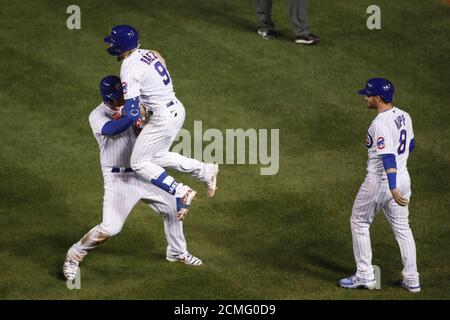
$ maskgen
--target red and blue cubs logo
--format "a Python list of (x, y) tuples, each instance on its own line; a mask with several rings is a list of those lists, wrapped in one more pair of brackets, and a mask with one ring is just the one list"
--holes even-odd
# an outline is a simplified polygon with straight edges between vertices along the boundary
[(123, 94), (126, 94), (128, 90), (128, 84), (126, 82), (122, 82), (122, 88)]
[(384, 149), (385, 147), (385, 141), (384, 137), (378, 137), (377, 140), (377, 148), (380, 149)]
[(366, 143), (365, 144), (367, 148), (368, 148), (372, 147), (373, 143), (373, 139), (369, 133), (368, 134), (366, 139)]

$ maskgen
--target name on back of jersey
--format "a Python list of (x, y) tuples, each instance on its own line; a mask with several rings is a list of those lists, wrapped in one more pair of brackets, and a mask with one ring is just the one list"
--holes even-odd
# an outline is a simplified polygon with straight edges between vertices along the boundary
[(153, 52), (149, 51), (147, 53), (140, 58), (140, 62), (141, 61), (149, 65), (158, 58), (157, 57)]
[(394, 122), (396, 125), (397, 129), (399, 129), (403, 126), (406, 126), (406, 120), (404, 115), (402, 114), (398, 116), (397, 116), (395, 120), (394, 118)]

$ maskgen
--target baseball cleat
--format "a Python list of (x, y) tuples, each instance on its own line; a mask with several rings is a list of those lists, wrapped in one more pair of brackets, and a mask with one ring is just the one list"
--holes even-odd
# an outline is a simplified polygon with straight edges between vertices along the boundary
[(421, 291), (421, 289), (420, 285), (416, 286), (410, 286), (406, 284), (405, 283), (402, 279), (400, 282), (400, 286), (405, 289), (409, 291), (409, 292), (416, 293), (417, 293)]
[(359, 278), (355, 275), (353, 275), (353, 276), (339, 280), (339, 285), (344, 288), (354, 289), (357, 288), (365, 288), (370, 290), (374, 289), (376, 285), (376, 281), (375, 279), (369, 280), (367, 280)]
[(178, 257), (166, 257), (166, 260), (170, 262), (180, 262), (184, 263), (188, 265), (199, 266), (203, 264), (201, 259), (190, 254), (191, 253), (185, 253), (187, 254), (176, 256)]
[(214, 171), (212, 176), (209, 182), (206, 183), (207, 187), (207, 194), (208, 198), (213, 198), (217, 189), (217, 178), (219, 171), (219, 165), (215, 163), (214, 165), (213, 163), (213, 169)]
[(78, 264), (79, 266), (79, 262), (68, 256), (67, 256), (63, 266), (63, 272), (66, 279), (70, 281), (74, 280), (79, 269)]
[(185, 218), (189, 211), (191, 203), (195, 199), (197, 192), (191, 189), (190, 187), (186, 186), (187, 190), (185, 194), (182, 198), (176, 198), (177, 204), (177, 221), (181, 221)]

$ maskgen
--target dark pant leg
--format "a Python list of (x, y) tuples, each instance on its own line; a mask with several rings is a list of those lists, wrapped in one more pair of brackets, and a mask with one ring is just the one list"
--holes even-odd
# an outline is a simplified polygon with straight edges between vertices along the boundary
[(258, 28), (260, 30), (273, 30), (274, 28), (274, 24), (272, 21), (272, 0), (256, 0), (256, 13)]
[(307, 22), (307, 0), (289, 0), (288, 7), (289, 18), (291, 23), (293, 27), (294, 34), (297, 36), (302, 36), (310, 33), (309, 28)]

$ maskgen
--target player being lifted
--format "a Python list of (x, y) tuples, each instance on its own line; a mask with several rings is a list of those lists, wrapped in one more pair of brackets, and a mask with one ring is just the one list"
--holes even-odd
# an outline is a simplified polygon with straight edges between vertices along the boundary
[(134, 172), (130, 167), (130, 158), (132, 149), (137, 137), (135, 125), (135, 120), (129, 117), (116, 118), (115, 107), (123, 105), (123, 99), (120, 78), (115, 76), (107, 76), (100, 82), (100, 91), (104, 101), (90, 113), (89, 122), (100, 149), (100, 159), (104, 181), (105, 192), (103, 202), (103, 222), (93, 228), (68, 250), (63, 268), (64, 275), (69, 280), (73, 280), (77, 273), (79, 264), (89, 252), (103, 242), (119, 233), (132, 209), (139, 200), (143, 200), (153, 209), (164, 217), (164, 229), (168, 243), (166, 255), (167, 260), (171, 262), (179, 261), (191, 265), (197, 266), (203, 264), (200, 259), (192, 255), (187, 251), (186, 242), (183, 232), (182, 220), (187, 212), (183, 207), (181, 199), (174, 196), (149, 183), (142, 177)]
[[(119, 25), (112, 28), (111, 34), (104, 39), (110, 46), (107, 50), (109, 54), (117, 57), (118, 61), (122, 62), (120, 75), (125, 102), (122, 113), (132, 118), (138, 118), (141, 104), (150, 116), (148, 122), (144, 127), (137, 140), (131, 156), (131, 166), (134, 171), (141, 175), (147, 180), (167, 191), (172, 192), (173, 178), (167, 175), (163, 168), (171, 168), (182, 172), (186, 172), (206, 183), (208, 197), (212, 199), (216, 190), (218, 168), (217, 164), (206, 163), (171, 152), (169, 150), (179, 131), (182, 127), (185, 119), (185, 110), (183, 104), (176, 98), (171, 77), (166, 67), (165, 61), (157, 51), (139, 49), (138, 32), (130, 25)], [(194, 190), (191, 194), (195, 194)]]
[(408, 203), (411, 195), (410, 178), (407, 168), (407, 160), (410, 153), (414, 148), (414, 136), (411, 119), (409, 114), (393, 105), (394, 87), (390, 81), (382, 78), (374, 78), (367, 81), (365, 88), (359, 91), (359, 94), (364, 95), (369, 109), (376, 109), (378, 113), (369, 128), (366, 143), (368, 150), (367, 175), (355, 199), (350, 220), (353, 240), (353, 248), (357, 270), (355, 275), (338, 281), (341, 287), (350, 288), (356, 288), (361, 287), (371, 289), (375, 288), (376, 282), (372, 265), (372, 254), (369, 229), (376, 213), (382, 209), (392, 228), (400, 248), (403, 266), (401, 286), (411, 292), (420, 292), (419, 276), (416, 263), (416, 250), (415, 243), (408, 219), (409, 214)]

